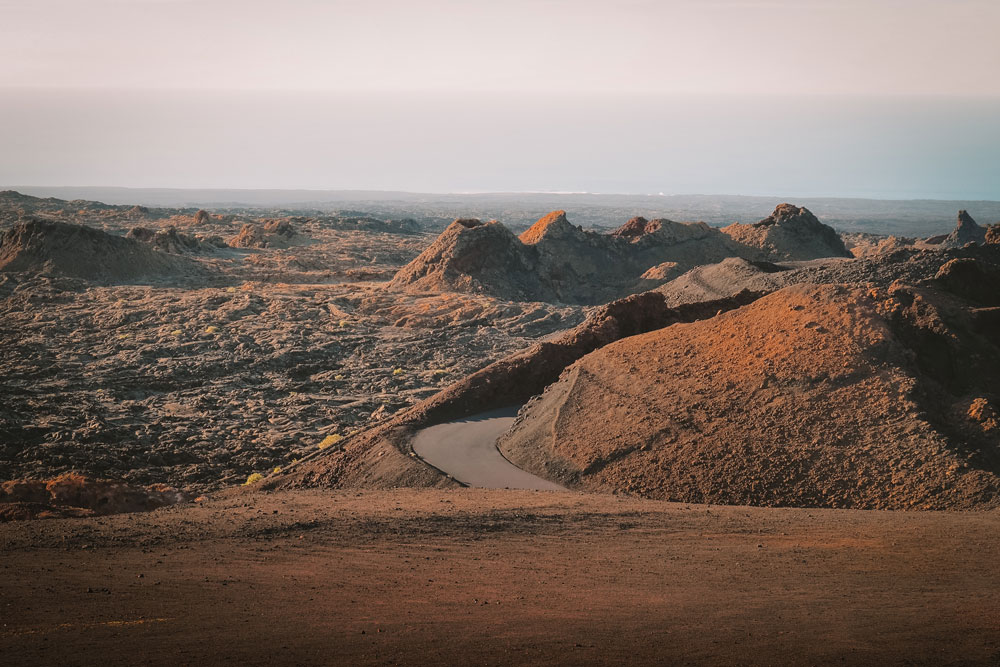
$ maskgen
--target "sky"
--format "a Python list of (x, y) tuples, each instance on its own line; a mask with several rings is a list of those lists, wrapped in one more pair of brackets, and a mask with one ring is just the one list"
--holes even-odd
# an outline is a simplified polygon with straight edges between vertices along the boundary
[[(969, 197), (1000, 199), (1000, 39), (1000, 3), (995, 0), (617, 0), (511, 0), (492, 2), (445, 0), (0, 0), (0, 184), (198, 187), (286, 187), (469, 191), (528, 190), (767, 194)], [(796, 151), (812, 168), (775, 155)]]

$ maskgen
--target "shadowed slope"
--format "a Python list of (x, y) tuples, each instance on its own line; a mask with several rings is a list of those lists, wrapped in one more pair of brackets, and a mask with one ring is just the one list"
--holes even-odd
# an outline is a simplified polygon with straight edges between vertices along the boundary
[(112, 235), (86, 226), (36, 219), (18, 224), (0, 238), (0, 271), (33, 272), (112, 282), (127, 281), (167, 275), (183, 275), (199, 271), (199, 266), (186, 258), (159, 252), (136, 240)]

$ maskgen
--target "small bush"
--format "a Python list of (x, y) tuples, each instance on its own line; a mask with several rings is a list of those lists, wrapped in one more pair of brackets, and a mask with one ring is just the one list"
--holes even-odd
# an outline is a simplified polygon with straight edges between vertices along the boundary
[(343, 440), (343, 436), (339, 434), (332, 434), (325, 437), (317, 446), (320, 449), (324, 449), (331, 446), (336, 444)]
[(210, 326), (206, 327), (205, 332), (210, 334), (218, 332), (218, 327), (214, 326)]
[(399, 376), (403, 374), (404, 372), (402, 368), (401, 368), (396, 367), (392, 372), (393, 376)]
[(262, 480), (264, 476), (259, 473), (253, 473), (248, 476), (246, 481), (242, 486), (249, 486), (254, 484)]

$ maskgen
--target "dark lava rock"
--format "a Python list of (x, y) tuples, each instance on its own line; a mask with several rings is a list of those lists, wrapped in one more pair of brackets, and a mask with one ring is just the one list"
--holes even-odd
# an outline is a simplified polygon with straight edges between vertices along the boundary
[(978, 225), (972, 217), (964, 210), (960, 210), (958, 214), (956, 228), (946, 237), (942, 243), (943, 247), (961, 247), (969, 243), (979, 243), (981, 244), (986, 242), (986, 229)]

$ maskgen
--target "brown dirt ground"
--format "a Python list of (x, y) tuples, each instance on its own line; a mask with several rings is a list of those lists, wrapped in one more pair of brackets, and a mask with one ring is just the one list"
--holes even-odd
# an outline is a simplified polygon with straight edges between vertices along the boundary
[(111, 660), (142, 664), (616, 664), (927, 664), (996, 665), (1000, 659), (1000, 513), (903, 513), (698, 506), (597, 495), (461, 490), (346, 492), (299, 491), (224, 498), (146, 513), (90, 519), (8, 523), (0, 527), (0, 654), (5, 664), (106, 664)]

